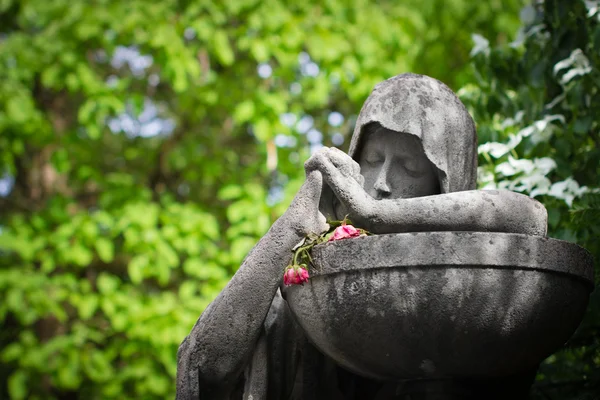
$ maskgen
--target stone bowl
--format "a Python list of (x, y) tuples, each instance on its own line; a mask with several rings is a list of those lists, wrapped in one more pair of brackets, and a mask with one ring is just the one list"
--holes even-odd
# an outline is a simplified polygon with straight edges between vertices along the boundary
[(593, 284), (593, 264), (591, 255), (578, 245), (554, 239), (518, 234), (479, 232), (424, 232), (381, 235), (342, 240), (316, 246), (311, 253), (316, 266), (307, 285), (283, 288), (284, 295), (295, 318), (315, 346), (347, 370), (372, 379), (389, 380), (491, 377), (500, 377), (529, 372), (536, 369), (541, 361), (563, 345), (581, 322)]

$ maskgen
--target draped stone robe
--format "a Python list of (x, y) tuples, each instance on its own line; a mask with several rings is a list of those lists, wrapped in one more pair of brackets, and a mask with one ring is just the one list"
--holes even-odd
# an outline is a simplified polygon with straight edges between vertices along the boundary
[[(358, 376), (341, 368), (315, 348), (305, 337), (300, 327), (294, 320), (287, 304), (278, 290), (265, 320), (262, 331), (254, 350), (251, 361), (227, 394), (222, 394), (222, 399), (233, 400), (260, 400), (264, 399), (283, 400), (359, 400), (364, 399), (381, 400), (396, 399), (402, 385), (398, 383), (382, 383)], [(213, 398), (204, 396), (200, 387), (200, 399)], [(187, 337), (182, 346), (187, 346)]]

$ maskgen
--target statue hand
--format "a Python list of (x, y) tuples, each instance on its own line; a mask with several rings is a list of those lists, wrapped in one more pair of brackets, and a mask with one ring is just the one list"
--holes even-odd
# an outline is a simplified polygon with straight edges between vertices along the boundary
[(290, 206), (284, 215), (288, 220), (292, 221), (295, 230), (303, 236), (307, 235), (311, 233), (319, 234), (329, 229), (325, 216), (320, 212), (319, 207), (324, 184), (321, 172), (315, 170), (311, 171), (307, 171), (307, 176), (304, 183), (296, 195)]
[(348, 214), (353, 222), (358, 222), (369, 219), (374, 199), (365, 192), (362, 186), (364, 178), (360, 173), (360, 166), (349, 156), (345, 153), (335, 148), (323, 148), (314, 154), (305, 164), (305, 170), (310, 171), (317, 170), (321, 172), (325, 181), (340, 202), (340, 206), (343, 214), (337, 213), (338, 218), (343, 218), (344, 215)]
[(332, 163), (340, 171), (343, 176), (354, 179), (361, 186), (364, 184), (364, 178), (360, 172), (360, 165), (353, 159), (349, 155), (338, 149), (333, 147), (331, 148), (323, 147), (306, 161), (305, 166), (306, 171), (319, 170), (323, 172), (323, 170), (327, 169), (329, 163)]

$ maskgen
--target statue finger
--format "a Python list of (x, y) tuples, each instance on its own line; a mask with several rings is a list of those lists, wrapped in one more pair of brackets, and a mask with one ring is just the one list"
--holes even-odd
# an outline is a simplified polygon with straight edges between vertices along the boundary
[(323, 187), (323, 177), (320, 171), (311, 171), (308, 175), (304, 185), (304, 195), (307, 200), (312, 204), (310, 205), (318, 207)]
[(331, 148), (327, 155), (331, 161), (336, 167), (340, 169), (346, 174), (350, 175), (356, 179), (360, 174), (360, 165), (347, 154), (340, 150), (336, 148)]
[(343, 175), (339, 169), (335, 168), (322, 175), (324, 179), (333, 192), (335, 196), (351, 210), (359, 215), (363, 214), (368, 202), (368, 195), (364, 190), (361, 184), (355, 179)]
[(325, 147), (320, 149), (311, 156), (304, 164), (305, 169), (307, 174), (312, 171), (316, 170), (320, 170), (323, 168), (324, 164), (328, 162), (328, 158), (327, 154), (329, 149)]

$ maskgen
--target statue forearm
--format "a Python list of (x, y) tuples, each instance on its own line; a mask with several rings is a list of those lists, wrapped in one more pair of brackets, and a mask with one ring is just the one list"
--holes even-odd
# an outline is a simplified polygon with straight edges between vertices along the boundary
[[(178, 385), (213, 386), (232, 386), (246, 364), (260, 334), (261, 328), (275, 293), (281, 281), (284, 267), (289, 261), (292, 248), (302, 239), (302, 235), (293, 225), (288, 216), (284, 215), (271, 228), (248, 255), (237, 272), (225, 288), (200, 317), (193, 329), (182, 345), (178, 357), (178, 375), (183, 374), (178, 381)], [(193, 392), (197, 388), (188, 388)]]
[(482, 191), (472, 190), (431, 196), (407, 199), (381, 200), (372, 200), (368, 216), (365, 220), (368, 229), (375, 233), (383, 233), (421, 231), (446, 231), (450, 230), (508, 232), (545, 236), (547, 228), (547, 212), (542, 204), (524, 195), (507, 191)]
[(313, 171), (307, 174), (306, 180), (284, 215), (275, 222), (271, 228), (246, 257), (239, 269), (225, 288), (200, 317), (178, 352), (178, 397), (182, 399), (198, 398), (200, 392), (207, 398), (223, 398), (223, 391), (233, 387), (251, 355), (259, 336), (265, 319), (277, 289), (281, 282), (284, 268), (291, 258), (291, 250), (308, 232), (319, 233), (327, 229), (325, 218), (319, 211), (319, 203), (323, 186), (321, 172)]

